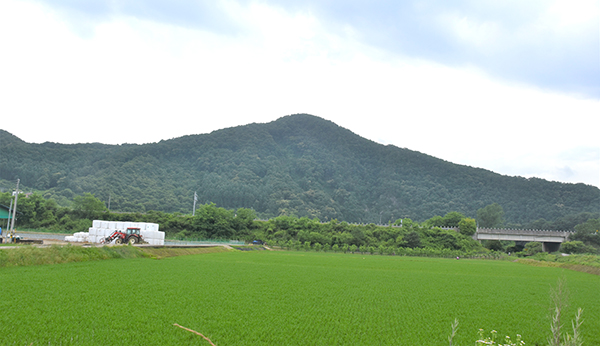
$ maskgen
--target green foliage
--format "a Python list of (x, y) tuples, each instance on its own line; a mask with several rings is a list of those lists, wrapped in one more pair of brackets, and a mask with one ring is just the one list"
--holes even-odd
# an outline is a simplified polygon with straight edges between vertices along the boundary
[(570, 236), (569, 240), (576, 240), (584, 242), (586, 245), (595, 247), (596, 249), (600, 249), (600, 218), (596, 219), (589, 219), (585, 222), (575, 226), (575, 233)]
[(106, 210), (106, 207), (102, 201), (97, 198), (92, 194), (87, 192), (80, 196), (75, 196), (73, 200), (73, 208), (75, 212), (79, 214), (83, 218), (92, 219), (97, 218), (100, 214)]
[(555, 230), (574, 230), (576, 226), (586, 222), (591, 219), (600, 219), (600, 212), (597, 211), (592, 213), (588, 212), (575, 213), (562, 216), (550, 221), (544, 219), (540, 219), (532, 221), (521, 226), (525, 229), (532, 229)]
[(409, 248), (417, 248), (421, 246), (421, 243), (419, 234), (415, 231), (411, 231), (404, 236), (403, 241), (404, 241), (404, 245)]
[[(44, 199), (40, 194), (33, 194), (28, 197), (21, 195), (19, 207), (20, 212), (17, 227), (40, 228), (57, 231), (86, 231), (93, 223), (87, 216), (106, 220), (159, 223), (161, 230), (166, 232), (168, 237), (179, 239), (235, 239), (249, 242), (255, 239), (262, 239), (271, 244), (285, 244), (289, 248), (312, 249), (315, 244), (320, 244), (322, 251), (352, 251), (351, 246), (364, 253), (394, 253), (400, 248), (439, 250), (443, 249), (466, 252), (481, 250), (480, 244), (470, 238), (475, 229), (474, 220), (455, 212), (449, 212), (443, 217), (434, 217), (420, 224), (407, 218), (397, 220), (394, 225), (378, 226), (374, 224), (360, 225), (337, 221), (323, 222), (305, 217), (282, 216), (266, 221), (255, 220), (256, 214), (253, 209), (241, 208), (230, 210), (217, 206), (213, 203), (198, 205), (195, 216), (155, 211), (144, 213), (114, 213), (103, 210), (102, 202), (89, 193), (76, 198), (73, 208), (59, 206), (53, 199)], [(596, 248), (590, 247), (596, 244), (598, 219), (588, 219), (584, 223), (576, 227), (577, 231), (572, 237), (585, 239), (584, 247), (567, 244), (567, 251), (596, 253)], [(517, 252), (521, 250), (509, 244), (486, 242), (488, 249), (495, 251), (504, 251)], [(531, 255), (541, 251), (540, 245), (527, 249), (525, 253)], [(0, 204), (11, 200), (8, 193), (0, 193)], [(451, 225), (455, 229), (442, 229), (431, 226), (437, 224), (447, 227)]]
[[(485, 248), (489, 249), (489, 250), (502, 252), (504, 251), (504, 247), (501, 241), (497, 240), (488, 240), (484, 242), (484, 244)], [(541, 247), (538, 249), (541, 251)], [(539, 243), (540, 245), (541, 246), (541, 243)]]
[[(194, 190), (198, 192), (199, 203), (213, 203), (228, 210), (253, 209), (260, 218), (270, 218), (282, 215), (361, 223), (388, 223), (400, 217), (422, 222), (433, 215), (446, 215), (437, 227), (455, 227), (460, 218), (452, 218), (452, 212), (474, 218), (477, 210), (494, 202), (503, 206), (507, 223), (525, 225), (536, 220), (553, 220), (582, 212), (595, 213), (600, 209), (600, 194), (598, 188), (581, 184), (565, 184), (533, 178), (506, 177), (489, 171), (454, 164), (407, 149), (381, 145), (358, 136), (326, 120), (299, 113), (267, 124), (254, 124), (221, 130), (208, 134), (182, 137), (144, 145), (62, 144), (50, 143), (36, 144), (24, 142), (0, 129), (0, 151), (13, 154), (0, 156), (0, 187), (12, 188), (17, 177), (30, 190), (38, 191), (43, 198), (56, 200), (57, 207), (71, 207), (74, 198), (89, 193), (117, 212), (142, 213), (151, 211), (191, 213)], [(47, 217), (45, 225), (53, 222)]]
[(478, 210), (477, 211), (477, 219), (479, 223), (479, 227), (486, 228), (492, 228), (499, 227), (503, 226), (504, 222), (504, 210), (498, 203), (494, 203)]
[(561, 244), (560, 251), (564, 253), (573, 254), (596, 253), (598, 252), (598, 250), (592, 246), (587, 245), (585, 244), (581, 241), (568, 241)]
[(544, 252), (543, 251), (543, 244), (539, 242), (531, 242), (527, 243), (523, 251), (524, 252), (529, 255), (533, 255)]
[(460, 233), (466, 236), (472, 236), (476, 233), (477, 225), (476, 227), (476, 222), (474, 219), (470, 218), (464, 218), (459, 221), (458, 226)]
[(465, 217), (464, 215), (458, 212), (448, 212), (444, 217), (444, 222), (443, 227), (459, 227), (460, 221), (464, 219)]

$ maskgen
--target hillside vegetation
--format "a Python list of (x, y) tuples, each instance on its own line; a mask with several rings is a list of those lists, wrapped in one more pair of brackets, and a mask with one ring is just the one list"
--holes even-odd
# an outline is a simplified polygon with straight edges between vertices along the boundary
[[(503, 206), (506, 223), (523, 225), (536, 220), (554, 220), (569, 215), (600, 210), (600, 189), (589, 185), (552, 182), (540, 179), (503, 176), (486, 170), (455, 164), (407, 149), (382, 145), (363, 138), (331, 122), (311, 115), (301, 114), (288, 116), (267, 124), (253, 124), (220, 130), (209, 134), (193, 135), (143, 145), (65, 144), (49, 143), (37, 144), (27, 143), (0, 129), (0, 174), (5, 192), (12, 188), (18, 177), (26, 189), (38, 191), (46, 199), (53, 198), (60, 206), (69, 206), (75, 196), (91, 193), (117, 212), (144, 212), (153, 211), (190, 213), (195, 190), (200, 203), (214, 203), (226, 209), (250, 208), (263, 218), (285, 215), (363, 223), (386, 223), (403, 217), (419, 221), (455, 211), (474, 218), (477, 210), (493, 203)], [(424, 132), (422, 140), (437, 140), (443, 145), (443, 139), (429, 138)]]

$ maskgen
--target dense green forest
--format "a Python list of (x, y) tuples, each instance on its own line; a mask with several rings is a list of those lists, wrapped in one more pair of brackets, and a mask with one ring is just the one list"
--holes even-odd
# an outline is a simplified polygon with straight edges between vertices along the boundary
[[(600, 189), (589, 185), (552, 182), (540, 179), (503, 176), (487, 170), (455, 164), (407, 149), (381, 145), (363, 138), (329, 121), (311, 115), (299, 114), (284, 117), (268, 124), (253, 124), (220, 130), (209, 134), (193, 135), (143, 145), (127, 144), (118, 145), (90, 144), (27, 143), (0, 129), (0, 191), (11, 192), (18, 177), (21, 181), (23, 191), (36, 193), (60, 207), (72, 207), (76, 197), (90, 192), (114, 212), (142, 213), (155, 212), (191, 214), (194, 191), (200, 204), (213, 203), (228, 210), (251, 209), (260, 219), (283, 216), (355, 223), (388, 223), (401, 218), (409, 218), (419, 222), (455, 211), (475, 219), (478, 210), (495, 202), (504, 209), (504, 226), (524, 227), (535, 223), (536, 228), (551, 228), (556, 220), (584, 213), (597, 213), (600, 209)], [(429, 137), (423, 132), (423, 140), (438, 140), (443, 146), (443, 140)]]

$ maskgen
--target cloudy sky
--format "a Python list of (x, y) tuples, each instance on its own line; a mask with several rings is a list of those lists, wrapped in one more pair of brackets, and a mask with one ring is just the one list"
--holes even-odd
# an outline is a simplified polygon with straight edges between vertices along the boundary
[(415, 150), (457, 163), (488, 169), (499, 173), (600, 186), (600, 0), (415, 1), (319, 0), (292, 1), (288, 0), (84, 0), (0, 0), (0, 127), (28, 142), (57, 142), (146, 143), (256, 122), (268, 122), (289, 114), (307, 113), (319, 116), (372, 140)]

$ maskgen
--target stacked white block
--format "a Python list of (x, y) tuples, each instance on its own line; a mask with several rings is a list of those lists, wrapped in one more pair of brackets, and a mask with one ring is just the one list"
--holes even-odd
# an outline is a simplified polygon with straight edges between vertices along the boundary
[(89, 233), (87, 232), (76, 232), (78, 233), (74, 233), (73, 236), (67, 236), (65, 237), (65, 241), (74, 242), (88, 242), (89, 240)]
[(125, 232), (127, 228), (139, 228), (141, 237), (150, 245), (164, 245), (165, 233), (159, 231), (159, 225), (155, 223), (120, 222), (112, 221), (94, 220), (91, 228), (89, 228), (89, 232), (80, 232), (76, 233), (72, 236), (65, 237), (65, 241), (76, 242), (81, 242), (102, 243), (106, 237), (108, 237), (118, 230)]

